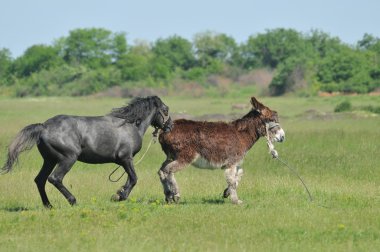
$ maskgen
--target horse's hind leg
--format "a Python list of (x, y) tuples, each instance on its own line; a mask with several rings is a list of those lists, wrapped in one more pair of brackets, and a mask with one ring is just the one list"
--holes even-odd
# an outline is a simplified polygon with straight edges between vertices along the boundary
[(71, 205), (72, 205), (76, 204), (76, 200), (75, 198), (63, 184), (62, 182), (64, 177), (70, 170), (74, 163), (75, 163), (76, 159), (64, 159), (66, 160), (61, 160), (58, 164), (57, 168), (54, 170), (48, 178), (48, 181), (54, 185), (65, 197)]
[(45, 190), (46, 180), (47, 182), (48, 177), (54, 168), (57, 162), (46, 159), (44, 159), (44, 162), (42, 167), (40, 171), (34, 180), (37, 185), (43, 204), (46, 208), (52, 208), (52, 206), (49, 201)]

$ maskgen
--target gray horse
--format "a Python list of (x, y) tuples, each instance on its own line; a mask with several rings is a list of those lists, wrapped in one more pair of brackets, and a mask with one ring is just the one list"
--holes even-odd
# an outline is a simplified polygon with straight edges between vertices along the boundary
[(20, 153), (31, 148), (36, 144), (44, 161), (41, 169), (35, 180), (44, 206), (48, 208), (52, 207), (46, 194), (45, 187), (47, 180), (55, 186), (65, 197), (71, 205), (76, 204), (76, 199), (62, 183), (63, 179), (77, 160), (82, 162), (94, 164), (107, 163), (115, 163), (123, 167), (128, 176), (126, 183), (111, 199), (121, 201), (126, 199), (137, 182), (137, 178), (133, 163), (133, 158), (141, 149), (143, 136), (149, 126), (166, 131), (170, 131), (172, 123), (168, 114), (169, 108), (156, 96), (144, 98), (136, 98), (127, 106), (114, 109), (106, 116), (77, 116), (59, 115), (49, 119), (43, 123), (31, 124), (22, 129), (10, 145), (7, 160), (2, 169), (2, 173), (10, 172)]

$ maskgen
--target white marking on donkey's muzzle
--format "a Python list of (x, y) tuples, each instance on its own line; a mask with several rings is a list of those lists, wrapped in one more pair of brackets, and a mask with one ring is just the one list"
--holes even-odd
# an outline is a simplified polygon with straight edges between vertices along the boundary
[(285, 139), (285, 133), (283, 129), (281, 127), (274, 135), (274, 136), (273, 140), (277, 142), (283, 142)]
[(266, 126), (267, 136), (271, 142), (283, 142), (285, 139), (285, 133), (283, 129), (281, 127), (279, 123), (271, 122), (270, 122), (266, 124)]

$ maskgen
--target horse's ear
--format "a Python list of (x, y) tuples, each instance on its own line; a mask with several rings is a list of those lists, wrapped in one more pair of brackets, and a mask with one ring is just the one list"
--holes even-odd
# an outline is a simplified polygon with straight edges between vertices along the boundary
[(154, 104), (156, 107), (160, 107), (162, 103), (161, 99), (157, 96), (155, 96), (151, 97), (153, 98)]

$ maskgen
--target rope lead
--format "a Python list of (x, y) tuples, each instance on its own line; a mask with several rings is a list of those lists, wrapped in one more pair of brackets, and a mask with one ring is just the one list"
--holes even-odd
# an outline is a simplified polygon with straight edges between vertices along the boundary
[[(144, 158), (151, 146), (154, 141), (154, 144), (157, 140), (156, 130), (153, 134), (153, 136), (146, 150), (142, 156), (134, 165), (135, 166), (137, 166)], [(120, 168), (120, 165), (117, 167), (110, 173), (108, 178), (110, 182), (117, 182), (123, 177), (126, 172), (124, 171), (120, 176), (120, 177), (115, 180), (112, 179), (112, 175)]]
[(277, 156), (276, 159), (287, 167), (294, 175), (298, 177), (298, 178), (301, 182), (303, 185), (305, 189), (308, 194), (310, 202), (313, 202), (313, 198), (305, 183), (301, 177), (296, 171), (296, 170), (292, 168), (284, 161)]

